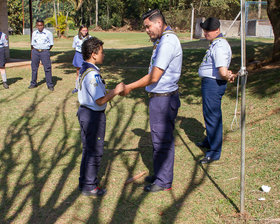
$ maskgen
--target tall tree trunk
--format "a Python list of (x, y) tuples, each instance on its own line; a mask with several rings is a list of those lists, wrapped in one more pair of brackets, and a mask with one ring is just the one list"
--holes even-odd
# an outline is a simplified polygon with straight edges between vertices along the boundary
[(60, 33), (58, 29), (58, 21), (57, 16), (56, 5), (55, 0), (53, 2), (54, 9), (54, 13), (56, 26), (55, 28), (57, 32), (57, 36), (60, 37)]
[(272, 58), (273, 61), (280, 61), (280, 18), (280, 1), (278, 0), (268, 0), (268, 4), (267, 9), (268, 16), (272, 25), (274, 34), (274, 44)]
[(108, 27), (109, 19), (109, 7), (107, 2), (107, 19), (106, 23), (107, 21), (107, 25)]
[(96, 0), (96, 18), (95, 25), (97, 28), (98, 24), (98, 0)]
[(22, 0), (22, 7), (23, 21), (23, 27), (22, 34), (24, 34), (25, 22), (24, 8), (24, 0)]
[(261, 15), (262, 3), (261, 5), (262, 0), (258, 0), (259, 4), (258, 5), (258, 19), (261, 19)]

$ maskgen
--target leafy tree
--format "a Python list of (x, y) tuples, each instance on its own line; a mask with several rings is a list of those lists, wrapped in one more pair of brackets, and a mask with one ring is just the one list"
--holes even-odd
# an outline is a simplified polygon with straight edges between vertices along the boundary
[(268, 6), (267, 8), (268, 16), (272, 25), (274, 34), (274, 44), (272, 56), (272, 60), (275, 61), (280, 61), (280, 18), (280, 1), (278, 0), (268, 0)]
[(60, 12), (57, 16), (57, 22), (55, 16), (45, 19), (45, 22), (46, 24), (49, 23), (53, 25), (55, 27), (57, 35), (59, 38), (63, 36), (64, 36), (68, 26), (67, 22), (73, 21), (71, 20), (73, 19), (64, 15)]
[(22, 22), (23, 18), (22, 9), (22, 1), (20, 0), (8, 0), (8, 20), (9, 26), (15, 34), (21, 34), (22, 32), (23, 27), (21, 26), (23, 25)]

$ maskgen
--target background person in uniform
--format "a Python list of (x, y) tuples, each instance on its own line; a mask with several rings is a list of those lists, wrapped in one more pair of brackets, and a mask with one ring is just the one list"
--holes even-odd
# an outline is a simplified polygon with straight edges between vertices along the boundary
[(7, 79), (5, 66), (6, 62), (5, 52), (5, 48), (8, 47), (8, 39), (5, 33), (0, 32), (0, 70), (2, 78), (3, 86), (6, 89), (10, 88), (9, 87), (7, 83)]
[(153, 147), (153, 163), (154, 175), (146, 177), (145, 181), (151, 183), (143, 189), (148, 192), (154, 192), (171, 189), (173, 178), (174, 156), (174, 139), (173, 132), (178, 110), (180, 103), (177, 83), (179, 80), (181, 74), (182, 60), (182, 50), (180, 42), (178, 38), (171, 28), (166, 24), (165, 19), (159, 9), (147, 11), (142, 17), (146, 31), (154, 43), (154, 47), (149, 68), (148, 74), (137, 81), (125, 86), (125, 89), (122, 95), (127, 95), (134, 89), (142, 87), (146, 87), (146, 90), (149, 94), (149, 113), (150, 125)]
[(50, 91), (54, 91), (54, 86), (52, 82), (52, 72), (51, 68), (50, 51), (53, 45), (53, 34), (49, 31), (44, 28), (44, 21), (39, 19), (36, 22), (36, 24), (37, 30), (32, 33), (32, 39), (31, 43), (32, 53), (32, 60), (31, 64), (32, 72), (32, 79), (29, 87), (27, 88), (31, 89), (37, 87), (37, 79), (39, 64), (41, 60), (44, 67), (45, 75), (47, 86)]
[(103, 42), (95, 37), (91, 37), (82, 44), (82, 54), (85, 61), (80, 69), (78, 91), (78, 98), (80, 106), (77, 113), (81, 131), (81, 136), (83, 147), (83, 152), (80, 170), (79, 187), (83, 195), (90, 196), (103, 196), (107, 191), (98, 187), (98, 181), (97, 176), (101, 160), (103, 154), (106, 119), (105, 115), (106, 103), (123, 90), (124, 84), (122, 83), (118, 84), (115, 89), (106, 92), (105, 83), (99, 73), (99, 69), (95, 64), (102, 64), (104, 59)]
[(227, 86), (227, 81), (233, 82), (236, 75), (232, 74), (228, 69), (230, 65), (232, 55), (231, 48), (226, 39), (225, 39), (220, 31), (220, 23), (218, 19), (210, 17), (205, 22), (200, 24), (204, 32), (205, 38), (210, 41), (209, 47), (198, 70), (199, 77), (202, 78), (201, 87), (202, 93), (203, 113), (206, 129), (206, 138), (201, 142), (197, 142), (196, 145), (200, 147), (204, 147), (208, 149), (204, 158), (199, 162), (203, 164), (212, 162), (219, 159), (221, 154), (222, 147), (223, 131), (222, 120), (221, 101)]
[(75, 53), (72, 64), (76, 67), (76, 76), (75, 89), (71, 92), (74, 93), (78, 91), (77, 88), (79, 73), (79, 71), (82, 66), (83, 60), (84, 62), (83, 57), (81, 51), (81, 47), (83, 42), (89, 38), (90, 36), (88, 32), (88, 27), (84, 26), (86, 25), (81, 25), (79, 29), (78, 33), (79, 34), (74, 37), (72, 47), (76, 50)]

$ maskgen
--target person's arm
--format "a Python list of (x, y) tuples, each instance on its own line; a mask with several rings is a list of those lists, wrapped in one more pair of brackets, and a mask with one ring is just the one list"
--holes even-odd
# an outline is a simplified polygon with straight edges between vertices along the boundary
[(72, 48), (74, 48), (75, 50), (76, 46), (76, 35), (73, 39)]
[(234, 78), (235, 79), (237, 75), (232, 73), (232, 72), (230, 69), (229, 71), (227, 67), (219, 67), (219, 73), (222, 79), (223, 79), (230, 82), (230, 83), (234, 82)]
[(150, 73), (146, 75), (140, 79), (134, 82), (127, 85), (125, 85), (124, 90), (120, 95), (124, 96), (128, 95), (131, 91), (138, 88), (145, 87), (151, 84), (158, 82), (164, 72), (165, 71), (157, 67), (153, 67), (151, 73)]
[(31, 42), (31, 49), (35, 48), (34, 47), (33, 44), (34, 46), (34, 38), (35, 32), (32, 33)]
[(53, 38), (53, 34), (49, 31), (50, 47), (49, 50), (51, 50), (54, 44)]
[(9, 46), (8, 39), (7, 35), (3, 33), (2, 33), (4, 41), (4, 47), (8, 47)]
[(116, 89), (111, 90), (104, 96), (96, 100), (95, 102), (100, 106), (106, 103), (111, 100), (111, 99), (117, 95), (119, 95), (124, 89), (124, 85), (123, 83), (119, 83), (115, 88)]

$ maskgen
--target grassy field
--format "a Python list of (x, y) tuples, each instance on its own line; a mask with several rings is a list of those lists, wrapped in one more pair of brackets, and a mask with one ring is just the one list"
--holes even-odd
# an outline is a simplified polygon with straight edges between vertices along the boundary
[[(39, 88), (29, 90), (31, 66), (8, 68), (7, 73), (10, 89), (6, 90), (0, 85), (1, 116), (0, 121), (0, 223), (92, 223), (96, 224), (111, 223), (167, 223), (280, 223), (280, 159), (279, 155), (280, 129), (279, 121), (280, 105), (279, 95), (280, 85), (279, 67), (268, 67), (249, 74), (246, 92), (246, 191), (245, 196), (246, 216), (243, 220), (239, 218), (240, 178), (240, 130), (231, 130), (230, 126), (234, 113), (236, 93), (236, 84), (229, 84), (223, 102), (224, 140), (222, 156), (220, 161), (206, 166), (200, 166), (197, 162), (204, 154), (194, 143), (202, 139), (205, 135), (201, 104), (200, 83), (197, 71), (208, 43), (202, 40), (188, 41), (187, 34), (179, 34), (184, 50), (184, 57), (182, 75), (180, 80), (181, 106), (176, 123), (176, 148), (173, 191), (150, 194), (143, 192), (144, 177), (130, 184), (124, 185), (127, 179), (144, 171), (152, 173), (152, 150), (148, 117), (147, 96), (143, 89), (136, 90), (126, 97), (116, 97), (106, 111), (107, 118), (106, 141), (100, 173), (101, 186), (107, 188), (108, 194), (102, 198), (83, 197), (78, 190), (79, 167), (81, 159), (81, 149), (80, 130), (76, 115), (78, 106), (77, 95), (71, 93), (74, 86), (75, 68), (71, 65), (74, 52), (71, 47), (74, 31), (69, 38), (56, 40), (52, 53), (53, 80), (55, 84), (55, 92), (47, 90), (42, 65), (39, 70)], [(97, 32), (93, 34), (105, 41), (105, 62), (100, 68), (109, 88), (122, 81), (128, 83), (146, 74), (152, 48), (145, 33), (115, 33)], [(262, 60), (272, 51), (272, 40), (248, 39), (247, 44), (248, 60)], [(30, 59), (29, 36), (10, 36), (11, 58)], [(240, 39), (229, 39), (233, 49), (232, 70), (237, 71), (240, 66)], [(268, 194), (259, 190), (263, 184), (272, 187)], [(265, 197), (266, 201), (259, 201), (259, 197)]]

